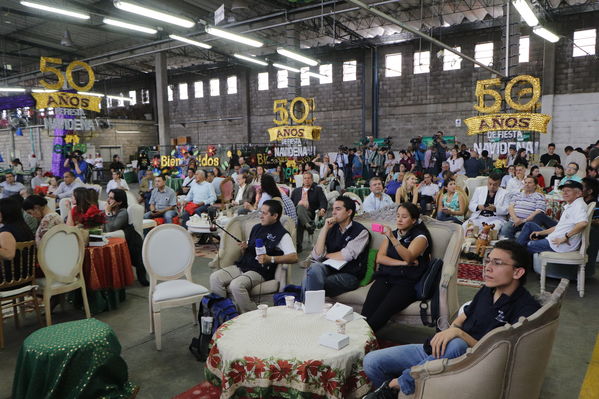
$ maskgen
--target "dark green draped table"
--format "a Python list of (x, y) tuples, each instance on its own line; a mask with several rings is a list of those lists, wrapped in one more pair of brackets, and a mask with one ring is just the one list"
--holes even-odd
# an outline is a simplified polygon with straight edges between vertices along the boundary
[(107, 324), (92, 318), (54, 325), (38, 330), (25, 339), (19, 353), (15, 370), (12, 395), (12, 399), (40, 399), (105, 398), (109, 399), (132, 398), (136, 389), (134, 385), (128, 381), (128, 372), (126, 363), (120, 355), (121, 346), (113, 330)]

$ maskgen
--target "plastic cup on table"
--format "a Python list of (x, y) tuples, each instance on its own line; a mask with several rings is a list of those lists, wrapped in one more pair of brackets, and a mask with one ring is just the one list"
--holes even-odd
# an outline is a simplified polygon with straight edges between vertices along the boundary
[(345, 334), (346, 330), (345, 329), (347, 321), (342, 319), (337, 319), (339, 320), (336, 320), (337, 333), (341, 334)]
[(294, 309), (295, 297), (290, 295), (289, 296), (285, 296), (285, 301), (286, 307), (290, 309)]

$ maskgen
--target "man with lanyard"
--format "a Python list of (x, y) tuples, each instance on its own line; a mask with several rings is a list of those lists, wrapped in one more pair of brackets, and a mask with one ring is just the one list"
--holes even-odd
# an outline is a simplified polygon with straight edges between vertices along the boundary
[[(469, 209), (472, 213), (471, 217), (465, 222), (465, 226), (472, 225), (482, 228), (482, 223), (494, 224), (494, 230), (499, 231), (506, 221), (506, 216), (508, 213), (508, 206), (507, 191), (500, 187), (501, 176), (497, 174), (490, 175), (486, 186), (477, 187), (472, 196), (469, 205)], [(466, 232), (469, 227), (465, 227)]]
[(362, 208), (365, 212), (372, 212), (380, 209), (387, 206), (395, 204), (393, 200), (390, 196), (383, 192), (384, 189), (381, 178), (377, 177), (370, 178), (369, 184), (371, 193), (365, 198), (363, 203)]
[[(210, 287), (212, 292), (222, 297), (227, 297), (227, 286), (229, 286), (233, 299), (241, 313), (255, 310), (256, 306), (251, 302), (250, 295), (252, 288), (266, 281), (274, 279), (277, 264), (292, 264), (297, 262), (298, 256), (291, 237), (289, 233), (280, 222), (280, 218), (283, 212), (280, 202), (273, 200), (266, 200), (260, 210), (260, 223), (255, 225), (252, 229), (248, 240), (239, 244), (242, 254), (241, 258), (233, 265), (214, 272), (210, 275)], [(256, 245), (258, 238), (262, 241), (266, 250), (266, 254), (256, 255)]]
[(397, 398), (399, 391), (406, 395), (414, 394), (415, 382), (410, 373), (412, 367), (440, 358), (451, 359), (461, 356), (467, 349), (472, 347), (490, 331), (506, 324), (514, 324), (522, 317), (528, 317), (539, 309), (540, 305), (524, 287), (530, 264), (530, 257), (525, 248), (511, 240), (498, 241), (486, 260), (484, 261), (483, 273), (485, 284), (477, 293), (471, 303), (464, 308), (464, 313), (460, 314), (447, 329), (437, 333), (423, 344), (403, 345), (370, 352), (364, 358), (364, 371), (375, 386), (380, 388), (367, 395), (363, 399)]
[(165, 179), (163, 175), (155, 176), (154, 183), (154, 187), (151, 191), (151, 195), (149, 201), (149, 209), (151, 210), (144, 215), (144, 219), (164, 218), (166, 223), (172, 223), (175, 216), (177, 216), (177, 197), (175, 191), (166, 185)]
[[(305, 291), (326, 290), (326, 296), (333, 297), (357, 288), (366, 271), (368, 252), (369, 232), (362, 224), (353, 221), (356, 210), (355, 203), (351, 198), (344, 196), (339, 196), (334, 203), (332, 217), (326, 220), (310, 256), (313, 261), (308, 269), (302, 284), (302, 298)], [(328, 260), (334, 260), (346, 263), (338, 269), (323, 263)]]
[(316, 213), (321, 217), (325, 216), (328, 205), (326, 197), (321, 187), (320, 187), (313, 182), (313, 174), (309, 171), (303, 173), (303, 183), (302, 187), (295, 188), (291, 194), (291, 199), (296, 207), (296, 213), (298, 218), (297, 233), (297, 246), (298, 252), (302, 252), (302, 247), (304, 231), (308, 230), (309, 234), (313, 234), (315, 227), (314, 221)]

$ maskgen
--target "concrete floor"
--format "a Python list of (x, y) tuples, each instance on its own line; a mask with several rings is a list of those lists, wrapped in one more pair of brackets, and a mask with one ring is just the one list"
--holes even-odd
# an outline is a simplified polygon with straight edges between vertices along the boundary
[[(149, 335), (149, 323), (147, 298), (148, 290), (135, 282), (133, 287), (127, 288), (127, 300), (116, 310), (95, 315), (96, 318), (109, 324), (115, 331), (122, 346), (122, 355), (128, 364), (130, 381), (142, 387), (138, 399), (169, 399), (203, 381), (203, 363), (197, 362), (187, 349), (192, 337), (198, 336), (198, 328), (192, 324), (191, 306), (166, 310), (162, 312), (163, 335), (161, 352), (155, 350), (153, 335)], [(541, 399), (562, 399), (577, 398), (590, 358), (599, 328), (599, 313), (595, 307), (599, 302), (599, 280), (595, 277), (586, 280), (586, 297), (580, 299), (575, 289), (575, 284), (571, 285), (562, 308), (561, 321), (542, 391)], [(34, 314), (29, 314), (20, 329), (16, 330), (12, 320), (4, 321), (6, 349), (0, 351), (0, 399), (10, 398), (13, 374), (19, 349), (24, 338), (39, 327)], [(381, 331), (383, 337), (400, 343), (421, 342), (431, 333), (431, 329), (398, 326)], [(208, 287), (210, 269), (206, 258), (196, 258), (193, 268), (193, 280)], [(56, 308), (53, 319), (56, 323), (73, 320), (83, 317), (83, 313), (67, 305), (66, 311)], [(471, 299), (477, 290), (469, 287), (459, 287), (460, 304)], [(305, 270), (295, 267), (292, 272), (292, 283), (299, 284)], [(532, 293), (536, 293), (539, 287), (537, 275), (532, 275), (527, 287)], [(549, 280), (548, 290), (552, 290), (557, 285), (557, 280)]]

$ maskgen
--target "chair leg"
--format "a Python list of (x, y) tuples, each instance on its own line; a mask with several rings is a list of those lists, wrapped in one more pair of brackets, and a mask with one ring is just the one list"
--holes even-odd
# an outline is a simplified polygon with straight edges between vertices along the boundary
[(33, 304), (36, 314), (39, 324), (43, 326), (43, 322), (41, 317), (41, 313), (39, 307), (37, 296), (37, 291), (34, 287), (32, 294), (32, 300)]
[(86, 290), (86, 288), (84, 284), (81, 287), (81, 289), (83, 304), (86, 317), (87, 318), (89, 319), (91, 316), (88, 300)]
[(44, 304), (45, 317), (46, 321), (46, 326), (50, 326), (52, 325), (51, 314), (51, 307), (50, 303), (51, 295), (46, 292), (44, 292), (43, 300)]
[(18, 309), (17, 300), (15, 299), (12, 300), (13, 305), (12, 306), (13, 310), (13, 314), (15, 325), (16, 329), (20, 328), (19, 323)]
[(150, 328), (150, 334), (154, 333), (155, 328), (154, 323), (155, 325), (153, 315), (154, 314), (153, 309), (151, 296), (150, 295), (149, 302), (149, 310)]
[(579, 268), (577, 284), (580, 298), (584, 297), (585, 279), (585, 265), (584, 263), (579, 266)]
[[(2, 311), (2, 307), (0, 306), (0, 349), (4, 349), (4, 336), (3, 329), (4, 319)], [(1, 301), (0, 304), (1, 305)]]
[(193, 320), (193, 324), (196, 325), (198, 324), (198, 318), (197, 307), (196, 303), (193, 303), (192, 306)]
[(156, 348), (159, 352), (161, 349), (161, 325), (160, 312), (155, 312), (153, 313), (153, 317), (155, 332), (155, 338)]
[(540, 285), (540, 292), (542, 295), (545, 291), (546, 270), (546, 263), (542, 258), (541, 261), (541, 266)]

